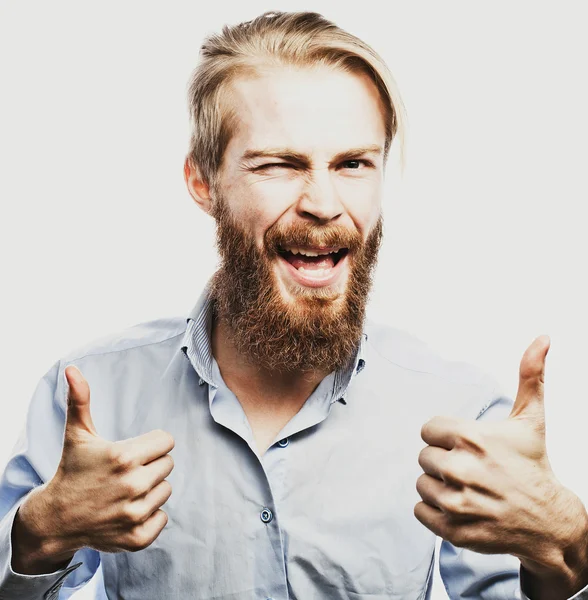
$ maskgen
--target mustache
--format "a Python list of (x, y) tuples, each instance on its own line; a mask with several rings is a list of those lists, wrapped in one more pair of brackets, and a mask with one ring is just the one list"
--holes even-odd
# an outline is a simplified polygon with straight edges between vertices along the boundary
[(361, 235), (357, 230), (351, 230), (347, 227), (340, 225), (330, 225), (326, 226), (313, 224), (296, 223), (288, 226), (276, 224), (267, 230), (264, 237), (265, 246), (269, 253), (278, 254), (280, 249), (287, 246), (310, 247), (345, 247), (351, 252), (359, 250), (363, 243)]

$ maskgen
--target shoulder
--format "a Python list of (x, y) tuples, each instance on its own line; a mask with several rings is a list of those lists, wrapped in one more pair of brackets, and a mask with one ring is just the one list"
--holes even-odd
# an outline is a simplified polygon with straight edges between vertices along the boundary
[(367, 319), (365, 330), (367, 337), (366, 345), (371, 360), (387, 368), (394, 368), (415, 373), (434, 378), (449, 384), (472, 386), (478, 386), (488, 389), (493, 389), (497, 387), (497, 382), (490, 374), (478, 366), (464, 361), (451, 360), (434, 350), (425, 342), (407, 331)]
[[(93, 417), (102, 430), (109, 431), (114, 420), (129, 422), (129, 414), (136, 410), (135, 403), (136, 398), (156, 388), (163, 373), (180, 349), (183, 337), (186, 331), (187, 321), (185, 316), (162, 318), (140, 323), (92, 340), (71, 350), (61, 357), (56, 366), (54, 377), (54, 401), (63, 413), (65, 411), (67, 387), (64, 371), (67, 366), (74, 365), (80, 369), (85, 379), (89, 382), (93, 397)], [(121, 403), (119, 399), (124, 396), (127, 402)]]
[(169, 343), (173, 343), (179, 336), (183, 336), (186, 330), (187, 316), (175, 316), (161, 318), (136, 324), (127, 328), (100, 337), (74, 348), (61, 358), (61, 364), (69, 363), (93, 356), (112, 354), (145, 350), (152, 347), (164, 346)]

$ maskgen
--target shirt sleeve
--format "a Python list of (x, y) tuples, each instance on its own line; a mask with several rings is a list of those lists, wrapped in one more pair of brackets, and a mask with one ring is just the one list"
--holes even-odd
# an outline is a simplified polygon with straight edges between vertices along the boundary
[[(493, 600), (498, 598), (512, 600), (535, 600), (526, 595), (523, 589), (520, 574), (521, 563), (516, 557), (509, 555), (490, 555), (477, 553), (470, 550), (455, 547), (450, 542), (442, 540), (439, 559), (440, 573), (450, 599), (477, 598), (481, 600)], [(484, 407), (478, 416), (478, 420), (491, 421), (499, 421), (508, 418), (514, 402), (506, 396), (494, 394), (488, 406)], [(586, 587), (567, 600), (588, 600), (588, 585)]]
[(12, 546), (11, 535), (13, 522), (20, 507), (31, 490), (54, 477), (61, 456), (65, 423), (65, 401), (59, 402), (59, 392), (64, 390), (63, 383), (60, 387), (59, 376), (64, 377), (58, 361), (39, 382), (30, 402), (25, 423), (0, 479), (0, 600), (51, 600), (59, 598), (65, 600), (90, 580), (100, 564), (99, 552), (86, 548), (77, 551), (68, 566), (52, 573), (36, 575), (28, 575), (15, 572), (12, 567)]

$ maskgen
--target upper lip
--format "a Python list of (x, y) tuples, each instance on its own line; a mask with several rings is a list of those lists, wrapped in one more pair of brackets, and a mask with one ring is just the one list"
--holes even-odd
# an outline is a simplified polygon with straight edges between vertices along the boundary
[(293, 254), (301, 254), (313, 256), (320, 255), (326, 255), (331, 253), (335, 253), (346, 248), (343, 246), (332, 246), (328, 247), (314, 246), (305, 246), (285, 245), (287, 246), (280, 247), (280, 251), (285, 252), (287, 251)]

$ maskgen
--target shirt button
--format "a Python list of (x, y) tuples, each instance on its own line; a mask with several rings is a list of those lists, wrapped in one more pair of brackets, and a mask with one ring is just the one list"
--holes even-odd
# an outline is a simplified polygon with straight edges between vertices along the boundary
[(287, 437), (283, 439), (278, 441), (278, 445), (283, 448), (289, 445), (289, 438)]
[(273, 518), (273, 514), (271, 510), (269, 508), (265, 508), (261, 511), (260, 516), (262, 522), (267, 523), (271, 522)]

